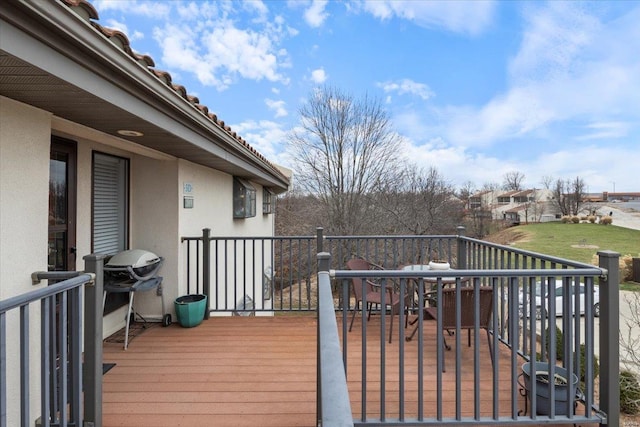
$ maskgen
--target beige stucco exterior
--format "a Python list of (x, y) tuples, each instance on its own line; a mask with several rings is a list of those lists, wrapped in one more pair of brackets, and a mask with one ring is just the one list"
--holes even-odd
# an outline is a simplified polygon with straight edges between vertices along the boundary
[[(257, 216), (235, 221), (232, 215), (232, 176), (185, 160), (171, 157), (54, 117), (50, 113), (0, 96), (0, 300), (32, 290), (31, 272), (47, 270), (49, 171), (49, 155), (52, 134), (77, 142), (76, 270), (84, 270), (83, 256), (91, 253), (92, 178), (91, 174), (92, 156), (96, 151), (130, 159), (129, 247), (149, 250), (166, 258), (161, 271), (166, 309), (175, 318), (173, 299), (187, 292), (184, 246), (181, 236), (200, 236), (203, 228), (210, 228), (213, 235), (271, 236), (273, 231), (273, 215), (262, 215), (262, 187), (255, 185), (257, 192)], [(136, 295), (136, 310), (148, 319), (160, 320), (162, 314), (160, 300), (154, 291)], [(104, 337), (124, 327), (126, 306), (104, 317)], [(39, 367), (39, 322), (31, 322), (30, 348), (34, 350), (31, 363)], [(186, 183), (192, 190), (188, 195), (194, 199), (193, 209), (183, 208)], [(8, 351), (8, 366), (19, 365), (18, 351)], [(39, 389), (39, 372), (35, 369), (30, 379), (33, 391)], [(8, 317), (8, 330), (17, 330), (19, 323), (16, 315)], [(8, 411), (17, 411), (19, 407), (18, 397), (9, 397)], [(17, 382), (19, 371), (9, 371), (8, 384)], [(18, 333), (8, 339), (7, 347), (17, 347)], [(38, 408), (37, 394), (33, 394), (33, 407)], [(39, 311), (35, 304), (32, 310)]]
[[(47, 271), (47, 236), (49, 153), (51, 115), (46, 112), (0, 97), (0, 301), (34, 289), (30, 275), (33, 271)], [(38, 322), (31, 322), (29, 347), (33, 350), (29, 361), (32, 366), (39, 366), (40, 339)], [(17, 312), (7, 318), (7, 331), (19, 330)], [(30, 387), (38, 390), (40, 382), (40, 370), (32, 370), (30, 377)], [(10, 393), (8, 399), (7, 408), (16, 410), (20, 403), (18, 393)], [(7, 351), (7, 366), (18, 366), (18, 351)], [(19, 379), (19, 370), (9, 369), (7, 373), (7, 384), (16, 383)], [(19, 334), (7, 336), (7, 348), (19, 348)], [(39, 317), (40, 307), (37, 303), (31, 308), (33, 316)], [(37, 396), (32, 396), (31, 403), (32, 407), (38, 403)]]

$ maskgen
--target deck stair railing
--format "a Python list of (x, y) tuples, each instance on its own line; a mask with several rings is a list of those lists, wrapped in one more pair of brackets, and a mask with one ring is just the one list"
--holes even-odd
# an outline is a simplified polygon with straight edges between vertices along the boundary
[[(85, 272), (71, 271), (36, 272), (32, 274), (33, 284), (39, 284), (41, 280), (57, 281), (57, 283), (0, 301), (0, 427), (15, 426), (31, 426), (35, 418), (38, 425), (48, 427), (85, 426), (98, 427), (102, 426), (102, 277), (103, 255), (90, 255), (85, 257)], [(20, 389), (7, 393), (7, 375), (17, 375)], [(7, 398), (19, 395), (19, 413), (9, 410)], [(39, 324), (39, 345), (33, 346), (31, 335), (35, 326), (34, 321)], [(34, 389), (31, 374), (39, 372), (40, 385)], [(39, 407), (33, 409), (30, 405), (35, 395), (39, 397)], [(8, 334), (7, 327), (17, 325), (17, 333)], [(38, 359), (40, 366), (33, 366), (34, 359)]]

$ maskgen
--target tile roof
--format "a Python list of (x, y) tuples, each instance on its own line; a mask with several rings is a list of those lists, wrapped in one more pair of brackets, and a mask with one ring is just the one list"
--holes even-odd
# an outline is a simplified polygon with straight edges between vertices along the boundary
[(221, 120), (214, 113), (210, 112), (207, 106), (200, 104), (199, 98), (188, 94), (184, 86), (172, 83), (171, 75), (166, 71), (156, 69), (154, 59), (148, 55), (136, 53), (131, 47), (130, 42), (126, 34), (118, 30), (105, 27), (95, 21), (99, 19), (98, 13), (92, 4), (86, 0), (61, 0), (67, 6), (76, 14), (86, 20), (101, 34), (108, 39), (125, 53), (141, 65), (153, 76), (160, 80), (174, 91), (175, 93), (188, 102), (210, 120), (214, 124), (218, 127), (223, 130), (237, 142), (248, 150), (255, 157), (269, 166), (281, 177), (288, 179), (278, 168), (269, 161), (246, 141)]
[(533, 189), (527, 189), (529, 190), (524, 190), (517, 192), (512, 196), (516, 197), (521, 197), (526, 196), (535, 192), (534, 191)]

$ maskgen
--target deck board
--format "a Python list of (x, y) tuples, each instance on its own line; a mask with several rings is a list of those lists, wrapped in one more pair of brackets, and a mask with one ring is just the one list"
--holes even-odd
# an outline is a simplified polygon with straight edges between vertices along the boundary
[(311, 316), (283, 317), (213, 317), (194, 328), (182, 328), (176, 325), (165, 328), (152, 328), (134, 339), (126, 352), (118, 343), (104, 343), (104, 362), (115, 362), (116, 366), (104, 376), (103, 399), (103, 426), (311, 426), (315, 424), (316, 340), (316, 318)]
[[(212, 317), (193, 329), (176, 326), (151, 328), (130, 342), (128, 350), (124, 351), (121, 344), (105, 342), (103, 358), (105, 362), (115, 362), (116, 366), (104, 375), (103, 398), (103, 423), (104, 427), (121, 426), (141, 427), (154, 426), (240, 426), (316, 426), (316, 340), (317, 322), (314, 315), (266, 317)], [(491, 415), (493, 384), (491, 366), (486, 337), (483, 331), (480, 336), (481, 372), (477, 384), (473, 377), (474, 346), (467, 347), (466, 334), (462, 337), (462, 380), (459, 388), (464, 417), (473, 415), (473, 401), (476, 391), (481, 399), (480, 409), (483, 415)], [(379, 413), (381, 403), (380, 382), (380, 346), (379, 319), (375, 315), (367, 325), (367, 417)], [(428, 417), (435, 417), (437, 396), (436, 385), (435, 322), (426, 322), (424, 338), (424, 414)], [(358, 317), (348, 338), (348, 384), (354, 416), (359, 416), (362, 394), (360, 390), (361, 360), (360, 355), (361, 321)], [(398, 381), (400, 341), (395, 330), (393, 344), (385, 343), (386, 366), (385, 413), (390, 418), (398, 418), (399, 385)], [(405, 414), (411, 418), (417, 411), (418, 392), (417, 373), (417, 340), (403, 343), (405, 354)], [(442, 374), (442, 409), (444, 416), (453, 416), (456, 400), (455, 365), (455, 340), (450, 338), (454, 350), (445, 354), (448, 371)], [(498, 387), (500, 391), (499, 409), (502, 414), (508, 414), (510, 409), (510, 361), (508, 352), (503, 350), (498, 361), (500, 372)], [(520, 397), (519, 407), (524, 407), (524, 398)]]

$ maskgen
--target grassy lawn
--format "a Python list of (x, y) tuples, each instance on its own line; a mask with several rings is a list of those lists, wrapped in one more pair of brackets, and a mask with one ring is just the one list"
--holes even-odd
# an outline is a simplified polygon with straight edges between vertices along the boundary
[[(640, 257), (640, 230), (635, 230), (609, 225), (585, 223), (575, 224), (565, 224), (558, 222), (550, 222), (546, 223), (537, 223), (512, 227), (500, 233), (501, 244), (506, 242), (515, 247), (527, 250), (592, 264), (597, 262), (594, 256), (599, 250), (610, 250), (634, 257)], [(639, 286), (630, 282), (620, 288), (638, 290)]]

